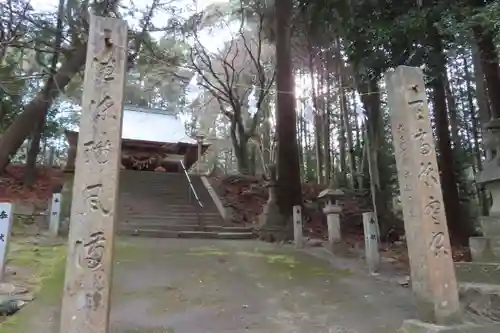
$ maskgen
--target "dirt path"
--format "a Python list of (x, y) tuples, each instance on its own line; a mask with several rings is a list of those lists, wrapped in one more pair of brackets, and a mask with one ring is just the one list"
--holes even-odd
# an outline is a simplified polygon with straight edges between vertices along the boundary
[[(326, 260), (285, 247), (254, 241), (229, 241), (129, 238), (118, 241), (112, 294), (111, 333), (324, 333), (392, 333), (399, 327), (404, 319), (414, 317), (410, 291), (395, 284), (377, 281), (358, 269), (358, 265), (349, 260), (334, 259)], [(50, 290), (43, 291), (27, 309), (22, 311), (20, 320), (28, 319), (29, 324), (20, 331), (11, 331), (7, 333), (58, 333), (59, 302), (62, 290), (63, 264), (60, 271), (50, 284)]]
[(120, 251), (115, 269), (112, 311), (112, 333), (138, 332), (201, 333), (247, 332), (258, 333), (292, 333), (297, 332), (320, 333), (388, 333), (397, 329), (405, 318), (414, 317), (414, 311), (409, 290), (382, 282), (344, 268), (339, 269), (327, 262), (304, 253), (296, 252), (292, 248), (251, 241), (182, 240), (178, 239), (160, 240), (131, 239)]

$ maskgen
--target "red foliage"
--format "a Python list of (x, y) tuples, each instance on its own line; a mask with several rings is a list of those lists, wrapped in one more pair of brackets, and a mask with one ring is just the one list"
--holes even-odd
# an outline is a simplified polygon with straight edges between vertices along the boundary
[[(236, 224), (254, 224), (258, 222), (258, 218), (262, 211), (265, 204), (268, 199), (268, 193), (267, 182), (259, 178), (244, 176), (229, 176), (221, 178), (213, 177), (209, 180), (216, 191), (217, 191), (224, 206), (229, 208), (232, 213), (232, 222)], [(325, 238), (327, 231), (326, 220), (321, 210), (322, 205), (316, 201), (317, 196), (326, 187), (313, 183), (305, 183), (301, 185), (304, 204), (305, 230), (308, 235), (318, 238)], [(349, 191), (341, 202), (343, 209), (341, 216), (342, 227), (345, 232), (354, 233), (357, 237), (363, 239), (362, 235), (363, 231), (362, 226), (361, 213), (370, 209), (370, 204), (368, 196)]]
[(32, 188), (27, 188), (23, 186), (23, 181), (25, 165), (8, 165), (3, 175), (0, 176), (0, 202), (28, 202), (43, 206), (51, 198), (54, 188), (62, 186), (62, 180), (63, 174), (61, 170), (52, 168), (46, 168), (42, 167), (37, 169), (37, 176), (35, 184)]
[[(266, 181), (255, 177), (233, 176), (225, 177), (211, 177), (210, 182), (218, 194), (224, 206), (230, 209), (232, 222), (236, 224), (256, 224), (266, 202), (268, 198), (268, 190)], [(341, 225), (344, 241), (348, 246), (362, 248), (364, 244), (364, 234), (362, 222), (362, 213), (371, 210), (372, 204), (369, 194), (350, 191), (345, 191), (345, 197), (340, 201), (343, 208), (341, 215)], [(305, 231), (306, 235), (315, 238), (327, 239), (327, 230), (326, 219), (321, 210), (322, 206), (315, 199), (324, 187), (311, 183), (306, 183), (301, 185), (304, 203)], [(405, 241), (399, 241), (389, 244), (381, 244), (381, 256), (394, 260), (397, 266), (408, 269), (409, 261)], [(469, 248), (452, 248), (454, 261), (470, 261)]]

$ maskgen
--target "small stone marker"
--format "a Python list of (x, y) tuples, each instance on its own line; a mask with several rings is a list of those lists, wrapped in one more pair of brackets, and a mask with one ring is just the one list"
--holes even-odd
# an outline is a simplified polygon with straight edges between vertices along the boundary
[(119, 168), (121, 153), (121, 141), (125, 69), (127, 58), (127, 26), (125, 21), (117, 19), (99, 17), (91, 15), (90, 20), (82, 106), (82, 114), (78, 141), (70, 224), (66, 270), (60, 329), (60, 333), (108, 333), (115, 227), (116, 204), (118, 197)]
[(57, 236), (59, 231), (60, 219), (61, 197), (61, 193), (54, 193), (52, 196), (51, 207), (50, 211), (49, 228), (50, 233), (54, 236)]
[(446, 325), (462, 322), (455, 274), (449, 238), (432, 131), (426, 97), (426, 93), (422, 70), (413, 67), (401, 66), (394, 71), (386, 74), (386, 83), (396, 161), (397, 165), (407, 242), (410, 261), (412, 286), (417, 302), (420, 318), (423, 322)]
[(13, 221), (13, 205), (10, 203), (0, 203), (0, 281), (4, 280), (5, 267), (6, 263), (6, 259), (8, 251), (8, 247), (10, 238), (10, 234)]
[(379, 243), (379, 231), (378, 224), (375, 219), (376, 217), (373, 212), (366, 212), (362, 214), (363, 220), (365, 243), (365, 251), (366, 261), (369, 268), (370, 273), (378, 273), (380, 264)]
[(301, 248), (304, 246), (303, 237), (303, 229), (302, 214), (301, 205), (297, 205), (293, 207), (293, 215), (294, 231), (294, 235), (295, 247), (297, 248)]

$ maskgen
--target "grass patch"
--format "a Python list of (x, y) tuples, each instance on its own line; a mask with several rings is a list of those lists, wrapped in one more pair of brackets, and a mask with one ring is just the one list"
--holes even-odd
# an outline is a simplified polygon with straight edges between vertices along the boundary
[(233, 251), (210, 246), (212, 247), (204, 247), (192, 248), (185, 254), (191, 256), (225, 256), (234, 255), (237, 257), (245, 257), (250, 259), (258, 265), (262, 265), (266, 269), (260, 270), (269, 278), (273, 278), (289, 280), (292, 279), (305, 280), (318, 277), (343, 278), (353, 275), (349, 269), (341, 269), (333, 267), (326, 261), (289, 249), (265, 250), (256, 248), (252, 251)]
[(131, 262), (150, 257), (154, 252), (144, 246), (139, 245), (129, 241), (127, 238), (119, 238), (115, 241), (114, 256), (114, 262)]
[(15, 315), (7, 318), (6, 321), (0, 324), (0, 332), (5, 333), (17, 333), (26, 331), (26, 325), (29, 325), (30, 321), (35, 318), (39, 310), (44, 307), (57, 305), (61, 298), (63, 290), (66, 250), (66, 246), (38, 246), (28, 243), (21, 243), (13, 239), (11, 250), (9, 254), (9, 266), (13, 266), (25, 270), (31, 274), (25, 278), (31, 287), (30, 291), (36, 296), (36, 300), (28, 305)]

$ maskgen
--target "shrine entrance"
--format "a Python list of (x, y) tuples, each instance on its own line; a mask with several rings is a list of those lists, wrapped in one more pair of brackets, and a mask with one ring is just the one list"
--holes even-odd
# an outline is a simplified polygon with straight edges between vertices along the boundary
[[(121, 169), (143, 171), (158, 171), (176, 173), (183, 172), (182, 165), (188, 170), (210, 146), (188, 136), (185, 132), (184, 125), (174, 112), (164, 110), (143, 108), (129, 105), (125, 105), (123, 111), (123, 123), (121, 149)], [(66, 131), (66, 136), (69, 144), (67, 165), (64, 171), (69, 172), (74, 171), (79, 131)]]

